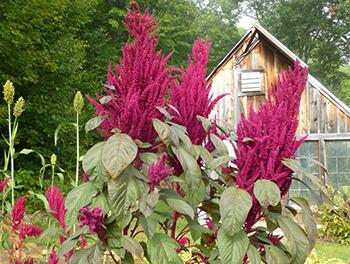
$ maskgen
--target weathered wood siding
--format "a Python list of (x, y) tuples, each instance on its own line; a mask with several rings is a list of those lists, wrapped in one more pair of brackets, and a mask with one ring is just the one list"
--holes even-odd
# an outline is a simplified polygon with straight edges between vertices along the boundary
[[(268, 88), (270, 85), (275, 83), (279, 72), (288, 69), (286, 68), (294, 63), (289, 60), (280, 52), (262, 38), (249, 53), (246, 49), (248, 44), (252, 45), (248, 40), (233, 54), (211, 78), (212, 84), (212, 92), (214, 96), (224, 93), (230, 94), (219, 102), (212, 113), (212, 118), (216, 117), (218, 124), (228, 132), (233, 131), (238, 123), (241, 111), (247, 116), (251, 105), (256, 109), (266, 99)], [(314, 134), (337, 133), (343, 133), (350, 132), (350, 118), (333, 103), (324, 96), (314, 87), (309, 82), (301, 99), (298, 134)], [(249, 94), (240, 93), (239, 73), (244, 70), (258, 70), (263, 71), (263, 88), (261, 93)], [(237, 61), (245, 51), (247, 54), (238, 63)]]

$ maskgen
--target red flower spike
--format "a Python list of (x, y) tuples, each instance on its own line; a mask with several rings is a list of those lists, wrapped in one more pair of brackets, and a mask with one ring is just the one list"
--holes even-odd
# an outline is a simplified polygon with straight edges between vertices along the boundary
[[(138, 139), (144, 142), (154, 143), (157, 134), (152, 124), (152, 119), (157, 118), (162, 120), (162, 114), (158, 111), (157, 107), (164, 107), (166, 99), (166, 94), (170, 84), (175, 77), (170, 75), (176, 68), (167, 68), (167, 64), (171, 54), (165, 58), (161, 51), (156, 51), (158, 40), (156, 36), (155, 31), (158, 26), (155, 18), (146, 10), (142, 16), (136, 3), (132, 4), (133, 10), (128, 10), (128, 15), (124, 18), (123, 22), (134, 40), (126, 43), (122, 50), (122, 58), (119, 65), (109, 66), (107, 87), (112, 89), (105, 89), (105, 95), (112, 97), (109, 102), (102, 104), (89, 97), (90, 102), (96, 107), (97, 116), (108, 116), (101, 124), (98, 130), (106, 139), (113, 134), (112, 129), (119, 128), (121, 132), (126, 133), (134, 139)], [(97, 97), (101, 98), (102, 94)]]
[(50, 212), (53, 217), (58, 221), (64, 231), (65, 229), (66, 231), (65, 218), (66, 211), (65, 206), (65, 199), (60, 190), (60, 189), (55, 186), (50, 186), (46, 192), (45, 195), (48, 200), (49, 206), (51, 211)]
[(21, 223), (24, 217), (26, 208), (25, 209), (25, 204), (27, 197), (25, 196), (21, 196), (21, 197), (17, 199), (12, 209), (12, 227), (14, 230), (18, 230)]
[(197, 119), (198, 114), (199, 115), (207, 118), (217, 102), (227, 94), (221, 95), (214, 99), (210, 96), (211, 84), (206, 81), (206, 69), (210, 48), (210, 44), (201, 39), (197, 39), (194, 43), (192, 49), (192, 58), (188, 55), (188, 67), (181, 70), (181, 82), (175, 81), (171, 83), (171, 103), (178, 111), (180, 115), (174, 111), (170, 111), (174, 118), (172, 121), (186, 127), (190, 138), (193, 144), (202, 144), (207, 135), (205, 130)]
[(95, 208), (91, 211), (86, 207), (80, 210), (79, 220), (80, 222), (79, 227), (88, 226), (91, 234), (99, 232), (103, 226), (103, 218), (104, 218), (103, 214), (103, 210), (100, 208)]
[(58, 264), (59, 262), (59, 260), (55, 250), (55, 246), (53, 246), (49, 257), (49, 261), (48, 264)]
[(147, 178), (150, 183), (150, 191), (153, 192), (155, 187), (164, 179), (174, 173), (174, 169), (167, 166), (166, 161), (168, 157), (167, 153), (165, 151), (161, 156), (160, 160), (151, 164), (148, 170), (148, 173)]
[[(300, 100), (307, 81), (307, 69), (301, 68), (300, 63), (296, 61), (293, 69), (290, 68), (285, 72), (280, 75), (276, 85), (270, 88), (267, 101), (261, 105), (258, 111), (254, 111), (253, 107), (250, 108), (249, 118), (242, 115), (241, 120), (237, 127), (237, 146), (235, 149), (237, 159), (233, 162), (237, 165), (238, 173), (235, 179), (238, 187), (247, 191), (253, 196), (253, 206), (248, 216), (246, 227), (248, 231), (262, 216), (261, 207), (253, 195), (253, 190), (254, 184), (257, 180), (262, 179), (270, 180), (277, 184), (281, 191), (281, 196), (285, 195), (289, 189), (292, 181), (292, 171), (287, 167), (283, 165), (282, 160), (286, 158), (290, 159), (295, 157), (296, 151), (305, 139), (296, 139), (295, 135), (298, 125), (298, 120)], [(246, 141), (246, 137), (253, 140)]]
[(20, 239), (23, 241), (28, 237), (36, 237), (40, 236), (43, 232), (43, 229), (35, 225), (29, 224), (24, 224), (26, 225), (21, 225), (19, 235)]
[(4, 189), (7, 184), (7, 183), (11, 177), (8, 177), (2, 180), (0, 180), (0, 193), (3, 192)]

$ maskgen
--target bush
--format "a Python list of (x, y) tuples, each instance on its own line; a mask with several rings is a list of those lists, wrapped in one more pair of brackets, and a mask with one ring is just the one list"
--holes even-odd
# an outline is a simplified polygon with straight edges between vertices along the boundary
[(322, 225), (322, 229), (320, 231), (320, 237), (326, 241), (337, 242), (346, 245), (350, 245), (350, 186), (344, 186), (338, 191), (334, 191), (331, 187), (329, 190), (329, 195), (332, 203), (328, 204), (321, 205), (319, 212)]

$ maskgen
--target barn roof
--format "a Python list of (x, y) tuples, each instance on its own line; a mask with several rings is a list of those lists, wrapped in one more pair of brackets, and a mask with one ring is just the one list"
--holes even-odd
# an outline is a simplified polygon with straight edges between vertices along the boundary
[[(249, 38), (249, 43), (245, 50), (241, 56), (237, 58), (236, 63), (241, 61), (258, 43), (258, 39), (263, 39), (271, 45), (278, 50), (291, 61), (299, 60), (302, 66), (308, 67), (306, 63), (304, 62), (296, 55), (276, 38), (264, 28), (260, 25), (256, 25), (246, 32), (244, 36), (241, 39), (221, 61), (208, 76), (207, 79), (208, 80), (212, 79), (215, 75), (222, 67), (227, 61), (231, 59), (236, 52), (241, 49), (243, 45)], [(308, 74), (308, 82), (316, 89), (325, 97), (332, 102), (350, 118), (350, 108), (345, 104), (331, 92), (314, 77), (310, 74)]]

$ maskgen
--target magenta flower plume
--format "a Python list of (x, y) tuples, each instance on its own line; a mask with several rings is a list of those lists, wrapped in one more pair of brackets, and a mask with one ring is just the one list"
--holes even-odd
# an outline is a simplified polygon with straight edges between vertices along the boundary
[(58, 264), (59, 262), (59, 260), (55, 250), (55, 246), (53, 246), (51, 252), (49, 256), (49, 260), (48, 264)]
[(26, 201), (27, 197), (25, 196), (21, 196), (21, 197), (17, 199), (12, 209), (12, 227), (14, 230), (18, 230), (24, 217), (26, 209), (25, 206)]
[[(305, 139), (296, 139), (295, 135), (298, 125), (298, 119), (300, 100), (306, 84), (307, 78), (307, 69), (301, 68), (300, 63), (296, 61), (293, 69), (291, 67), (285, 72), (280, 75), (276, 85), (270, 88), (267, 101), (261, 105), (256, 113), (251, 106), (249, 117), (245, 118), (243, 114), (240, 122), (237, 128), (237, 147), (235, 150), (237, 159), (234, 161), (238, 168), (238, 173), (235, 179), (238, 187), (248, 191), (252, 194), (254, 183), (260, 179), (265, 179), (273, 181), (279, 186), (282, 196), (287, 193), (292, 181), (292, 171), (281, 162), (286, 158), (294, 158), (297, 150)], [(254, 197), (253, 205), (246, 224), (246, 228), (249, 228), (258, 221), (261, 216), (261, 208)]]
[(88, 226), (91, 234), (96, 233), (100, 231), (103, 227), (103, 221), (104, 217), (103, 214), (103, 210), (100, 208), (95, 208), (91, 211), (87, 208), (85, 207), (80, 210), (79, 220), (80, 222), (79, 227)]
[(66, 231), (65, 218), (66, 211), (65, 206), (65, 199), (60, 190), (60, 189), (55, 186), (50, 186), (46, 192), (45, 194), (48, 201), (51, 215), (58, 221), (64, 231), (65, 229)]
[[(107, 116), (98, 129), (106, 140), (113, 133), (112, 130), (117, 128), (126, 133), (134, 139), (138, 139), (145, 142), (153, 143), (156, 137), (156, 132), (153, 127), (152, 122), (153, 118), (162, 119), (162, 114), (156, 109), (165, 105), (167, 90), (174, 77), (170, 74), (176, 69), (172, 68), (167, 68), (167, 63), (170, 58), (171, 53), (165, 58), (161, 51), (156, 51), (158, 40), (154, 31), (158, 26), (155, 18), (146, 10), (142, 16), (137, 4), (133, 3), (133, 10), (128, 10), (128, 14), (123, 21), (134, 41), (128, 41), (122, 50), (122, 56), (119, 65), (109, 66), (107, 87), (104, 95), (108, 95), (110, 100), (106, 103), (102, 104), (89, 97), (87, 97), (96, 108), (98, 116)], [(97, 97), (101, 98), (102, 94)]]
[(19, 235), (20, 239), (23, 241), (28, 237), (36, 237), (40, 236), (43, 232), (43, 229), (35, 225), (31, 224), (23, 224), (25, 225), (21, 225)]
[(2, 180), (0, 180), (0, 193), (3, 192), (4, 189), (7, 184), (7, 183), (11, 177), (8, 177)]
[(166, 161), (168, 157), (167, 153), (165, 151), (161, 156), (160, 160), (157, 162), (152, 163), (149, 168), (147, 178), (150, 184), (150, 191), (153, 192), (155, 187), (164, 179), (174, 173), (174, 169), (167, 166)]
[(200, 123), (197, 119), (197, 115), (207, 118), (209, 114), (216, 104), (225, 94), (221, 95), (214, 99), (210, 95), (211, 83), (206, 82), (206, 69), (210, 48), (210, 44), (201, 39), (197, 39), (194, 43), (192, 49), (192, 59), (189, 55), (188, 62), (188, 67), (181, 70), (181, 82), (175, 81), (171, 83), (171, 104), (178, 110), (179, 114), (174, 111), (171, 112), (174, 117), (172, 121), (186, 127), (191, 141), (195, 144), (202, 144), (207, 135), (207, 134)]

